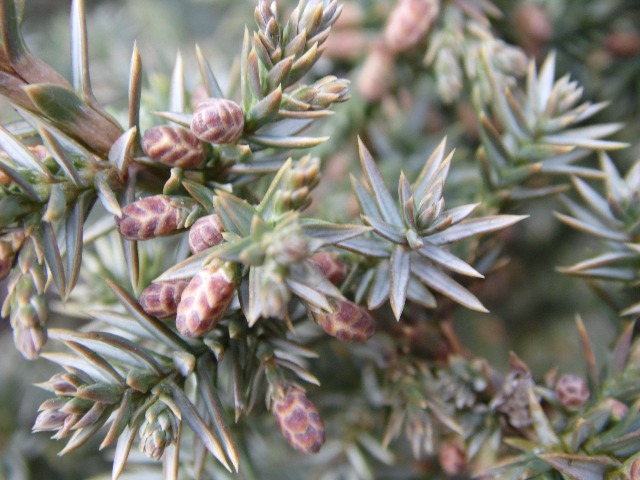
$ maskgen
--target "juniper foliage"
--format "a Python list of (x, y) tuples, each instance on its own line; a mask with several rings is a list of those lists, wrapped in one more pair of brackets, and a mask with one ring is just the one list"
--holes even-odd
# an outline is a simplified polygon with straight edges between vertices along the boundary
[[(5, 289), (1, 312), (17, 351), (26, 359), (56, 367), (36, 385), (47, 392), (39, 407), (14, 398), (30, 377), (14, 372), (2, 373), (0, 439), (0, 478), (36, 478), (43, 463), (66, 479), (96, 473), (108, 462), (112, 478), (473, 478), (614, 480), (640, 477), (640, 345), (634, 327), (638, 316), (640, 160), (636, 160), (640, 34), (634, 2), (439, 0), (357, 1), (319, 0), (258, 0), (253, 9), (244, 2), (185, 2), (183, 15), (196, 8), (215, 19), (205, 32), (217, 40), (176, 54), (173, 67), (146, 67), (145, 47), (113, 38), (108, 57), (89, 61), (93, 34), (118, 36), (101, 25), (101, 13), (116, 8), (106, 1), (88, 15), (84, 0), (70, 2), (70, 74), (63, 75), (31, 51), (22, 29), (28, 25), (29, 1), (0, 0), (0, 92), (7, 100), (0, 136), (0, 273)], [(140, 1), (117, 8), (146, 15), (149, 30), (165, 22), (170, 3)], [(85, 457), (76, 471), (48, 455), (53, 444), (38, 432), (51, 433), (65, 455), (79, 450)], [(151, 41), (158, 52), (176, 51), (166, 36)], [(33, 436), (21, 431), (25, 407), (30, 407)], [(50, 44), (57, 68), (62, 55), (55, 36)], [(131, 19), (120, 13), (122, 32)], [(3, 348), (6, 365), (14, 360)]]

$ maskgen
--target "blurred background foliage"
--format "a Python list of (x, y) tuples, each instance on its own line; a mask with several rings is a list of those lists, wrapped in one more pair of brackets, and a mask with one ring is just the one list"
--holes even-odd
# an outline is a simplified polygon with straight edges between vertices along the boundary
[[(604, 306), (583, 281), (558, 273), (554, 267), (572, 264), (586, 257), (593, 245), (583, 236), (560, 223), (551, 213), (561, 208), (556, 197), (517, 206), (512, 213), (531, 215), (531, 219), (508, 231), (505, 253), (512, 261), (479, 285), (477, 293), (491, 313), (483, 314), (456, 309), (454, 327), (461, 341), (474, 355), (487, 358), (496, 368), (506, 369), (509, 351), (516, 351), (538, 378), (555, 365), (562, 372), (583, 371), (573, 315), (580, 312), (601, 356), (617, 331), (618, 314)], [(318, 206), (326, 219), (345, 220), (357, 213), (349, 191), (348, 174), (359, 170), (355, 138), (357, 133), (374, 144), (385, 175), (395, 179), (401, 167), (410, 179), (445, 133), (457, 151), (447, 189), (450, 196), (462, 202), (469, 186), (478, 182), (472, 155), (478, 143), (477, 128), (467, 100), (445, 105), (438, 97), (432, 72), (427, 67), (411, 68), (411, 59), (403, 58), (397, 68), (393, 94), (377, 103), (366, 102), (358, 88), (359, 76), (368, 51), (379, 36), (394, 1), (363, 0), (346, 3), (362, 13), (361, 42), (354, 45), (350, 55), (329, 54), (319, 62), (313, 75), (340, 74), (352, 79), (352, 101), (337, 107), (335, 115), (322, 121), (319, 129), (333, 136), (332, 141), (315, 149), (327, 169), (316, 195), (332, 194), (336, 203), (348, 206), (339, 209), (326, 204)], [(87, 0), (92, 81), (96, 96), (118, 116), (126, 107), (129, 61), (135, 41), (144, 63), (144, 85), (148, 112), (142, 114), (143, 128), (152, 125), (151, 110), (164, 108), (153, 104), (167, 95), (169, 77), (179, 48), (186, 66), (188, 85), (199, 81), (193, 43), (198, 43), (213, 66), (224, 91), (234, 91), (244, 24), (251, 24), (254, 2), (247, 0)], [(631, 148), (615, 153), (615, 160), (622, 172), (640, 155), (640, 10), (637, 0), (498, 0), (494, 2), (505, 15), (491, 24), (499, 37), (517, 45), (541, 61), (549, 51), (557, 51), (557, 72), (569, 74), (585, 87), (584, 99), (612, 102), (599, 114), (595, 121), (626, 124), (612, 139), (631, 143)], [(58, 446), (43, 434), (30, 434), (38, 406), (48, 395), (31, 385), (48, 377), (56, 370), (45, 362), (24, 362), (13, 349), (7, 322), (2, 325), (0, 343), (3, 359), (0, 370), (0, 480), (59, 479), (109, 478), (109, 453), (99, 453), (93, 444), (59, 459)], [(26, 0), (24, 19), (25, 38), (33, 51), (65, 76), (69, 77), (69, 1)], [(272, 442), (257, 432), (251, 432), (249, 449), (255, 458), (280, 459), (289, 466), (284, 474), (261, 465), (259, 478), (304, 478), (294, 460), (287, 464), (288, 448), (283, 442)], [(329, 400), (335, 405), (319, 405), (323, 412), (347, 404), (355, 423), (367, 421), (358, 417), (358, 404), (348, 405), (350, 388), (361, 388), (360, 383), (334, 385), (334, 366), (318, 364), (315, 371), (325, 390), (336, 392)], [(421, 478), (418, 465), (405, 476), (392, 476), (392, 472), (378, 471), (379, 478)], [(338, 446), (325, 446), (316, 464), (331, 458)], [(11, 118), (11, 110), (4, 106), (0, 112), (5, 119)], [(343, 370), (357, 374), (356, 366), (341, 365)], [(68, 324), (68, 319), (51, 319), (51, 324)], [(321, 470), (311, 472), (307, 478), (321, 478)], [(326, 436), (339, 438), (339, 433), (328, 431)], [(135, 451), (134, 460), (144, 461)]]

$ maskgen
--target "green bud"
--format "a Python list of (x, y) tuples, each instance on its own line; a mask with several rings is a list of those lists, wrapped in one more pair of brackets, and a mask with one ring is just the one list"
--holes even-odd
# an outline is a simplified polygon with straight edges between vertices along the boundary
[(9, 315), (16, 347), (26, 359), (34, 359), (38, 357), (47, 339), (45, 324), (48, 316), (48, 311), (44, 295), (46, 277), (44, 268), (37, 258), (33, 242), (27, 242), (22, 248), (18, 257), (18, 262), (10, 277), (8, 287), (8, 294), (3, 305), (2, 312), (3, 316)]
[(153, 387), (157, 385), (160, 380), (160, 378), (156, 375), (144, 370), (132, 369), (128, 371), (126, 381), (127, 385), (138, 392), (145, 393), (149, 392)]
[(140, 440), (139, 445), (140, 450), (151, 459), (159, 460), (164, 453), (165, 449), (176, 441), (178, 436), (179, 428), (178, 420), (173, 412), (162, 401), (157, 401), (145, 411), (145, 419), (139, 431)]

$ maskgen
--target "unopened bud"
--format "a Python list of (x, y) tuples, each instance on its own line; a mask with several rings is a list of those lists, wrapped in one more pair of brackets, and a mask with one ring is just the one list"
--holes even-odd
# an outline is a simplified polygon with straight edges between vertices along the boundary
[(491, 406), (501, 412), (507, 415), (509, 423), (514, 427), (519, 429), (529, 427), (532, 423), (530, 408), (530, 391), (534, 388), (534, 384), (531, 373), (527, 366), (512, 352), (510, 360), (510, 371), (506, 377), (499, 393), (491, 402)]
[(322, 329), (330, 335), (335, 337), (344, 342), (357, 343), (361, 343), (367, 341), (375, 332), (375, 321), (367, 310), (351, 302), (337, 299), (334, 311), (330, 313), (322, 311), (314, 311), (312, 314), (315, 320)]
[(37, 418), (32, 429), (34, 432), (51, 431), (56, 431), (56, 434), (51, 438), (60, 439), (67, 437), (73, 428), (79, 428), (91, 425), (90, 419), (85, 419), (85, 415), (90, 414), (94, 403), (81, 399), (65, 397), (57, 397), (44, 401), (39, 408), (40, 413)]
[(202, 167), (206, 160), (206, 153), (204, 148), (199, 139), (188, 130), (182, 127), (164, 126), (156, 126), (147, 130), (142, 138), (141, 143), (143, 151), (155, 161), (173, 167), (177, 167), (185, 169), (194, 169)]
[(409, 50), (422, 42), (426, 36), (432, 24), (438, 15), (440, 4), (439, 0), (400, 0), (390, 15), (389, 20), (385, 28), (384, 35), (385, 41), (390, 50), (395, 53), (399, 53)]
[(501, 41), (495, 41), (489, 43), (487, 47), (492, 65), (500, 72), (506, 75), (520, 77), (526, 73), (528, 65), (528, 58), (522, 49), (510, 45)]
[(283, 396), (274, 398), (272, 409), (283, 435), (293, 448), (305, 454), (314, 453), (319, 451), (325, 440), (324, 424), (315, 405), (308, 399), (302, 389), (291, 385)]
[(177, 311), (177, 307), (181, 299), (182, 293), (188, 284), (188, 280), (176, 280), (174, 281), (163, 281), (150, 284), (141, 294), (139, 300), (140, 305), (146, 313), (162, 319), (174, 316)]
[[(309, 102), (312, 109), (321, 109), (328, 108), (331, 104), (344, 102), (349, 99), (349, 80), (344, 79), (333, 76), (326, 76), (313, 83), (309, 89), (309, 94), (312, 95)], [(315, 158), (313, 161), (318, 162)]]
[(190, 227), (189, 234), (189, 246), (192, 253), (196, 254), (210, 247), (220, 244), (223, 240), (222, 233), (224, 230), (223, 226), (217, 214), (211, 214), (200, 218)]
[[(275, 229), (264, 233), (260, 235), (260, 243), (253, 244), (260, 247), (258, 248), (263, 251), (266, 258), (274, 263), (273, 269), (277, 266), (285, 267), (302, 261), (306, 259), (310, 256), (309, 237), (306, 236), (301, 226), (295, 213), (291, 213), (277, 225)], [(282, 190), (278, 193), (286, 192), (286, 190)]]
[(261, 307), (260, 316), (267, 318), (271, 317), (285, 319), (291, 295), (290, 291), (286, 285), (286, 268), (279, 265), (274, 262), (270, 262), (260, 267), (252, 267), (260, 269), (261, 273), (259, 276), (260, 280), (257, 290), (258, 297)]
[(339, 259), (337, 254), (333, 252), (318, 252), (312, 255), (311, 260), (314, 264), (324, 275), (329, 281), (335, 285), (339, 285), (345, 278), (347, 271), (347, 267), (346, 263)]
[(310, 191), (308, 186), (304, 186), (291, 192), (290, 201), (290, 205), (295, 209), (303, 210), (305, 208), (312, 202), (309, 196)]
[(126, 383), (131, 388), (139, 392), (144, 393), (149, 392), (152, 388), (158, 384), (160, 380), (157, 375), (146, 370), (140, 370), (132, 368), (127, 373)]
[(318, 158), (307, 155), (303, 157), (297, 162), (286, 173), (282, 183), (283, 188), (276, 193), (276, 204), (280, 210), (302, 210), (308, 206), (311, 202), (311, 198), (310, 194), (311, 190), (317, 186), (320, 180), (320, 162)]
[(192, 206), (186, 201), (160, 194), (140, 199), (125, 206), (121, 217), (116, 217), (116, 223), (118, 230), (123, 237), (129, 240), (145, 240), (172, 234), (182, 228)]
[(79, 376), (69, 373), (65, 373), (63, 374), (55, 374), (47, 383), (50, 388), (56, 395), (65, 396), (73, 395), (77, 391), (78, 387), (82, 386), (86, 384)]
[(452, 103), (460, 96), (464, 83), (464, 74), (460, 64), (456, 55), (452, 50), (443, 48), (437, 53), (435, 61), (435, 70), (438, 74), (436, 84), (438, 93), (446, 103)]
[(27, 360), (34, 360), (39, 357), (39, 355), (47, 341), (47, 329), (39, 325), (36, 326), (26, 327), (14, 327), (13, 332), (13, 337), (16, 348)]
[(616, 421), (620, 421), (621, 419), (625, 417), (629, 410), (628, 406), (622, 402), (614, 398), (605, 398), (602, 403), (610, 409), (611, 413), (611, 418)]
[(194, 111), (190, 128), (192, 133), (201, 140), (211, 143), (218, 144), (227, 144), (234, 143), (239, 140), (242, 135), (244, 128), (244, 115), (240, 106), (236, 103), (230, 100), (218, 98), (209, 98), (197, 106)]
[(139, 449), (150, 458), (157, 460), (161, 458), (166, 448), (172, 444), (177, 440), (179, 428), (178, 421), (172, 411), (163, 402), (159, 401), (148, 408), (145, 414), (145, 420), (140, 428), (139, 434), (140, 438)]
[(16, 267), (12, 271), (8, 285), (8, 294), (2, 309), (3, 315), (9, 315), (16, 347), (26, 359), (36, 359), (47, 340), (46, 325), (48, 313), (44, 292), (46, 281), (44, 266), (39, 263), (33, 244), (29, 242), (21, 248)]
[(378, 44), (372, 48), (364, 62), (357, 79), (357, 89), (364, 99), (370, 102), (374, 102), (378, 101), (388, 93), (392, 86), (394, 81), (394, 58), (392, 54), (386, 46)]
[(177, 310), (176, 327), (181, 334), (187, 337), (200, 337), (213, 330), (219, 321), (223, 318), (233, 299), (236, 288), (233, 267), (225, 265), (221, 266), (215, 265), (209, 265), (195, 275), (184, 290)]
[(585, 380), (581, 376), (570, 374), (562, 376), (559, 378), (555, 389), (559, 403), (568, 410), (578, 410), (590, 399), (590, 394), (588, 386)]
[(320, 161), (318, 157), (312, 157), (308, 155), (301, 158), (292, 169), (290, 183), (292, 189), (299, 188), (305, 186), (312, 190), (320, 182)]
[(309, 253), (309, 245), (306, 237), (292, 229), (291, 235), (278, 235), (277, 242), (274, 242), (267, 246), (266, 251), (267, 256), (274, 259), (277, 264), (283, 266), (290, 265), (301, 261), (308, 257)]
[(448, 442), (443, 444), (438, 454), (440, 465), (444, 473), (450, 476), (460, 475), (466, 470), (466, 456), (464, 450), (458, 445), (452, 442)]
[(80, 417), (79, 415), (75, 415), (62, 411), (62, 407), (66, 404), (67, 399), (57, 398), (44, 402), (40, 407), (40, 412), (34, 423), (32, 430), (33, 432), (54, 431), (58, 431), (57, 438), (64, 438), (68, 433)]

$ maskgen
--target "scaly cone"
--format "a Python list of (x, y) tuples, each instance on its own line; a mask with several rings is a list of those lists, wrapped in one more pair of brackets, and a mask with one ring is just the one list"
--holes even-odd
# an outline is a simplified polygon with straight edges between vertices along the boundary
[(274, 396), (272, 409), (283, 435), (289, 444), (295, 449), (306, 454), (318, 452), (324, 443), (325, 437), (324, 424), (316, 407), (306, 396), (303, 390), (295, 386), (289, 386), (286, 391)]
[(118, 230), (123, 237), (129, 240), (146, 240), (175, 233), (184, 227), (188, 217), (195, 205), (194, 200), (178, 198), (160, 194), (140, 199), (125, 206), (121, 217), (116, 217), (116, 223)]
[(179, 332), (186, 337), (200, 337), (211, 331), (224, 316), (233, 299), (236, 288), (234, 267), (230, 264), (211, 264), (198, 272), (191, 280), (183, 292), (182, 297), (177, 309), (176, 326)]
[(188, 284), (188, 280), (176, 280), (174, 281), (164, 281), (150, 284), (141, 294), (139, 300), (140, 305), (146, 313), (150, 314), (162, 319), (176, 315), (177, 307), (180, 302), (183, 292)]

